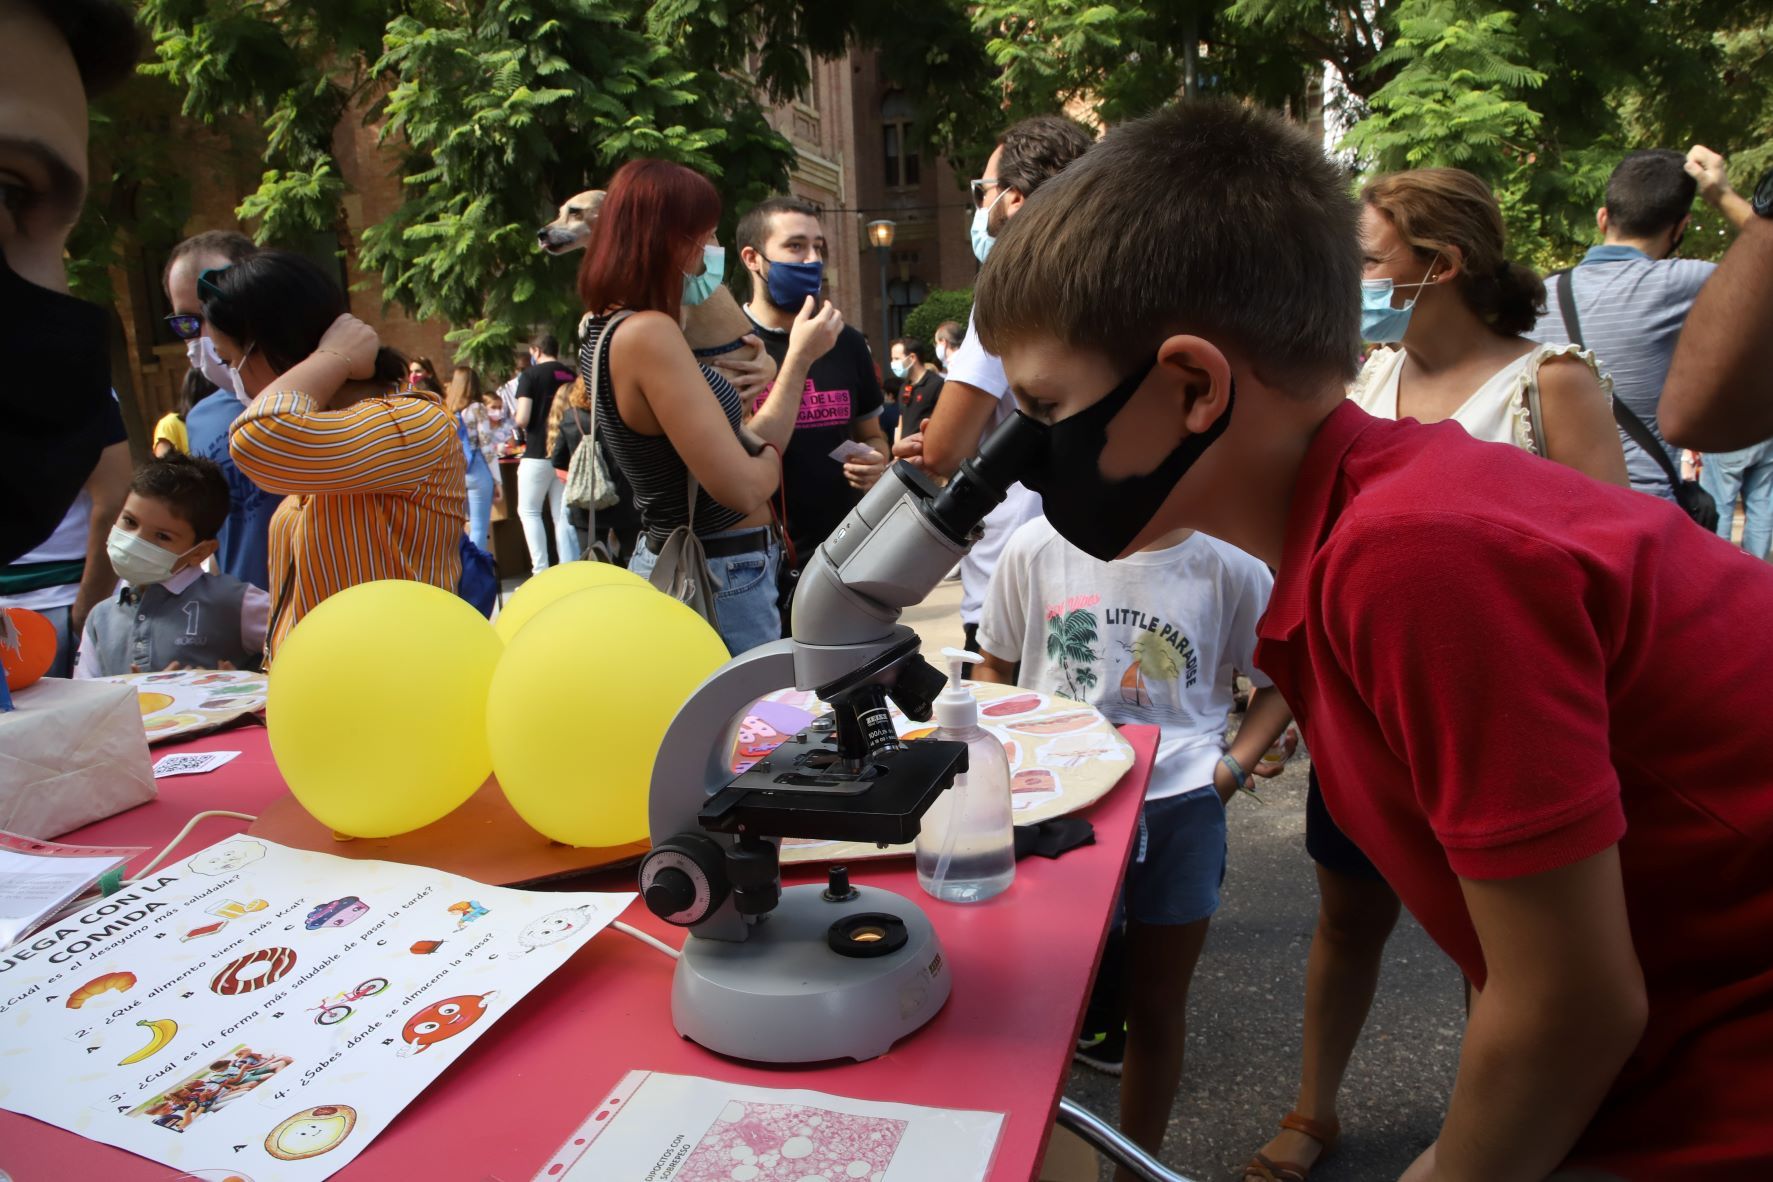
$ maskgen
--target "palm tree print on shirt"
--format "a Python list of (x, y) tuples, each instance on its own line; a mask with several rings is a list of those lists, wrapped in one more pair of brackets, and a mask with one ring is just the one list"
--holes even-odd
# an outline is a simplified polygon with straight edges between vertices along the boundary
[(1094, 647), (1098, 639), (1098, 627), (1095, 614), (1087, 609), (1095, 607), (1100, 601), (1100, 595), (1072, 596), (1062, 604), (1048, 607), (1046, 613), (1048, 626), (1047, 653), (1049, 660), (1056, 662), (1065, 678), (1065, 694), (1079, 701), (1099, 683), (1092, 665), (1100, 659)]

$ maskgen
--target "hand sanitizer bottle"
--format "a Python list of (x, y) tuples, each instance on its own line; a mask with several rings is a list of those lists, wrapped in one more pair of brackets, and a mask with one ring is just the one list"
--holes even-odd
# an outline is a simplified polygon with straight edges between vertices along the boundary
[(1001, 741), (978, 725), (978, 706), (972, 691), (963, 684), (964, 665), (982, 661), (981, 656), (949, 647), (942, 652), (949, 665), (949, 686), (934, 704), (939, 728), (932, 737), (968, 743), (968, 771), (960, 774), (924, 815), (916, 845), (916, 867), (920, 885), (934, 898), (957, 903), (981, 902), (1007, 890), (1016, 875), (1009, 765)]

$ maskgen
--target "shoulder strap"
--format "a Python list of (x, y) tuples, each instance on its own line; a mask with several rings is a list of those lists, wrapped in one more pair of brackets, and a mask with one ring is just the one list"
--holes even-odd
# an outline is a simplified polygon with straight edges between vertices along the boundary
[[(595, 449), (596, 423), (598, 400), (604, 365), (605, 348), (616, 327), (632, 314), (631, 310), (625, 309), (611, 314), (592, 351), (591, 372), (586, 383), (590, 406), (590, 429), (583, 442), (591, 444), (592, 449), (591, 456), (594, 462), (597, 455)], [(597, 541), (596, 524), (596, 506), (594, 500), (588, 512), (589, 524), (587, 535), (589, 547), (594, 547)]]
[[(1637, 446), (1655, 460), (1665, 473), (1672, 488), (1680, 488), (1681, 477), (1664, 448), (1655, 438), (1643, 421), (1616, 395), (1611, 399), (1613, 413), (1616, 423)], [(1567, 332), (1573, 343), (1586, 349), (1581, 333), (1579, 318), (1573, 293), (1572, 272), (1567, 269), (1555, 273), (1560, 309)]]
[(1573, 291), (1573, 279), (1569, 268), (1554, 273), (1559, 300), (1560, 312), (1568, 335), (1572, 343), (1585, 348)]

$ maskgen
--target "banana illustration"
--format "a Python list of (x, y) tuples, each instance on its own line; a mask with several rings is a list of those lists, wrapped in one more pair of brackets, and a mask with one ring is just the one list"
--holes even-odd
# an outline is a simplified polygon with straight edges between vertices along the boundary
[(150, 1020), (138, 1020), (136, 1025), (148, 1028), (152, 1032), (148, 1045), (119, 1061), (119, 1066), (137, 1063), (150, 1057), (171, 1041), (178, 1031), (177, 1022), (171, 1019)]

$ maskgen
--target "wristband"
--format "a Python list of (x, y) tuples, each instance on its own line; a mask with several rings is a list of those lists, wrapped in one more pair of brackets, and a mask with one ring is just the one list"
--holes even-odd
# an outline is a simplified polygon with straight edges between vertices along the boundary
[(1231, 754), (1227, 753), (1221, 757), (1220, 763), (1230, 771), (1234, 779), (1237, 791), (1248, 793), (1261, 804), (1261, 799), (1249, 785), (1249, 775)]
[(353, 366), (354, 362), (350, 356), (338, 350), (325, 347), (317, 347), (314, 351), (315, 354), (330, 354), (342, 360), (346, 363), (348, 371)]

